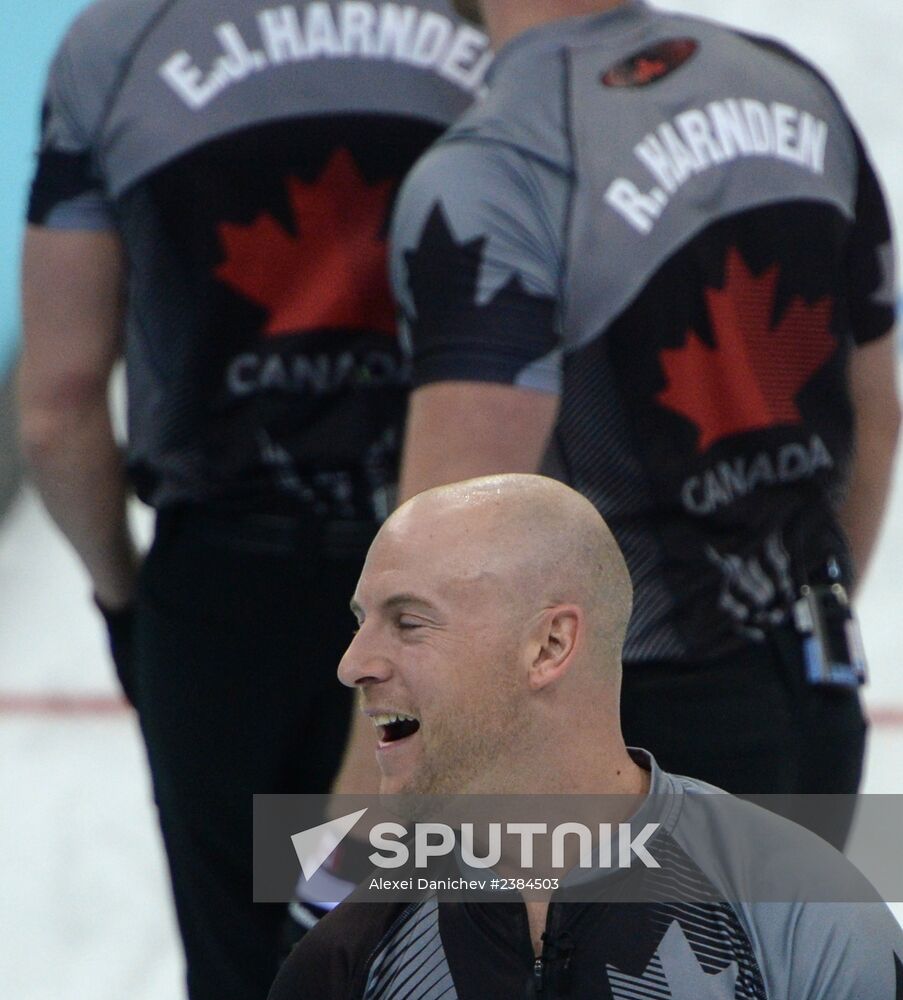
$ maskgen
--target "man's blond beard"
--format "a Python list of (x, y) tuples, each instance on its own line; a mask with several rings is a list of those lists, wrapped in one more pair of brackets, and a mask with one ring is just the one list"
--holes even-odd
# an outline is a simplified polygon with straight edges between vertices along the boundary
[(452, 0), (454, 6), (462, 16), (476, 23), (483, 24), (483, 19), (479, 0)]

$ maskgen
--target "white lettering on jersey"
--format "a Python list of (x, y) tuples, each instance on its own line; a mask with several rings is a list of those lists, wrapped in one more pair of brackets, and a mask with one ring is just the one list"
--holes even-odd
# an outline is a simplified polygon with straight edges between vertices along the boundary
[(655, 186), (646, 192), (633, 180), (621, 176), (610, 183), (605, 196), (607, 203), (641, 234), (648, 234), (677, 191), (694, 176), (742, 157), (767, 157), (786, 162), (820, 176), (824, 173), (829, 128), (826, 122), (807, 112), (781, 102), (764, 103), (758, 100), (730, 98), (711, 102), (703, 109), (690, 109), (663, 123), (642, 138), (634, 149), (635, 156), (655, 181)]
[(410, 375), (408, 363), (389, 352), (373, 350), (360, 357), (348, 350), (334, 357), (328, 354), (287, 356), (282, 354), (261, 354), (250, 352), (238, 355), (231, 362), (226, 373), (226, 387), (231, 395), (239, 398), (270, 390), (296, 392), (318, 396), (331, 394), (348, 385), (387, 386), (401, 386), (409, 384)]
[(761, 452), (750, 459), (741, 456), (729, 461), (721, 461), (701, 474), (687, 479), (682, 486), (682, 501), (685, 509), (693, 514), (706, 515), (752, 493), (760, 486), (790, 483), (814, 477), (821, 469), (833, 469), (834, 461), (824, 442), (818, 435), (813, 435), (808, 445), (801, 443), (787, 443), (775, 453)]
[(462, 89), (477, 93), (492, 57), (487, 36), (469, 24), (458, 25), (440, 13), (400, 3), (376, 3), (365, 0), (346, 0), (337, 4), (313, 1), (300, 10), (291, 4), (259, 10), (255, 18), (260, 47), (246, 39), (237, 25), (229, 21), (213, 26), (213, 34), (222, 50), (205, 73), (184, 49), (171, 54), (158, 69), (159, 75), (191, 110), (202, 110), (230, 85), (261, 71), (300, 61), (349, 57), (395, 61), (434, 71)]

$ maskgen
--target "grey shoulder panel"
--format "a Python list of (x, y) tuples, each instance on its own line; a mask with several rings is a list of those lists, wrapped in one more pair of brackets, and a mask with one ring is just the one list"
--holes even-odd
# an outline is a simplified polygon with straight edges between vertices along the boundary
[[(392, 242), (392, 274), (396, 295), (408, 315), (413, 311), (408, 280), (406, 257), (420, 245), (425, 228), (436, 210), (442, 212), (452, 239), (462, 247), (479, 244), (480, 256), (475, 305), (483, 306), (513, 280), (529, 295), (559, 300), (565, 243), (564, 225), (571, 181), (571, 158), (566, 130), (565, 67), (563, 48), (553, 45), (506, 54), (486, 93), (462, 116), (419, 162), (405, 182), (394, 214)], [(560, 388), (560, 356), (546, 355), (519, 373), (517, 384), (555, 392)]]
[[(813, 71), (732, 31), (691, 17), (650, 16), (641, 30), (624, 35), (602, 35), (571, 46), (569, 56), (570, 130), (574, 137), (576, 176), (569, 260), (573, 263), (565, 319), (569, 342), (583, 342), (605, 328), (627, 306), (666, 259), (714, 220), (777, 202), (813, 201), (832, 205), (849, 220), (854, 213), (857, 160), (852, 130), (834, 95)], [(655, 60), (662, 51), (674, 64), (658, 67)], [(581, 262), (601, 260), (607, 266), (587, 268)]]
[[(408, 0), (399, 4), (374, 0), (299, 0), (285, 5), (225, 0), (214, 5), (202, 0), (176, 0), (156, 22), (130, 64), (104, 128), (105, 173), (112, 179), (114, 195), (185, 150), (229, 133), (250, 119), (275, 121), (307, 115), (356, 114), (401, 115), (447, 126), (469, 106), (491, 59), (487, 35), (455, 14), (447, 0)], [(154, 129), (132, 126), (154, 118)]]
[(729, 903), (749, 939), (769, 997), (799, 1000), (856, 1000), (867, 996), (876, 1000), (899, 1000), (895, 968), (903, 951), (903, 931), (868, 882), (843, 856), (811, 832), (765, 810), (689, 779), (675, 778), (683, 802), (679, 819), (670, 832), (675, 842), (699, 868), (719, 896)]
[(452, 144), (463, 139), (502, 144), (535, 161), (542, 162), (559, 171), (570, 172), (572, 166), (569, 138), (567, 132), (567, 67), (564, 48), (559, 47), (534, 53), (530, 50), (509, 56), (500, 72), (480, 101), (455, 124), (441, 141)]
[(402, 186), (393, 221), (392, 241), (392, 269), (396, 292), (405, 305), (405, 255), (417, 247), (432, 212), (439, 206), (457, 243), (463, 244), (476, 240), (484, 241), (482, 265), (478, 279), (477, 304), (483, 304), (515, 274), (530, 293), (553, 296), (557, 294), (557, 274), (559, 263), (555, 258), (555, 235), (547, 220), (555, 212), (545, 202), (547, 190), (530, 163), (503, 145), (464, 141), (448, 144), (440, 140), (419, 161)]
[(143, 33), (174, 0), (152, 0), (146, 3), (135, 0), (96, 0), (75, 19), (61, 42), (49, 71), (42, 146), (82, 150), (94, 145), (98, 131), (116, 88)]
[(878, 895), (861, 873), (839, 852), (811, 831), (764, 808), (687, 778), (680, 778), (682, 806), (679, 820), (673, 831), (674, 839), (701, 868), (723, 899), (749, 903), (772, 900), (811, 902), (879, 901)]
[(99, 0), (80, 14), (64, 36), (49, 70), (43, 102), (39, 157), (28, 208), (29, 223), (60, 229), (96, 230), (113, 228), (115, 224), (109, 200), (109, 190), (99, 160), (99, 134), (108, 109), (133, 52), (147, 28), (171, 0), (143, 3), (132, 0)]
[(555, 194), (565, 189), (540, 176), (548, 167), (526, 161), (515, 151), (498, 144), (464, 141), (434, 146), (406, 179), (396, 206), (391, 235), (391, 277), (401, 314), (404, 343), (413, 356), (415, 385), (450, 379), (504, 382), (553, 393), (560, 389), (560, 358), (554, 326), (555, 303), (559, 293), (561, 235), (554, 230), (554, 220), (564, 215), (552, 203)]
[(755, 950), (769, 997), (803, 1000), (898, 1000), (903, 996), (903, 932), (885, 904), (821, 903), (807, 905), (780, 903), (760, 903), (735, 907)]

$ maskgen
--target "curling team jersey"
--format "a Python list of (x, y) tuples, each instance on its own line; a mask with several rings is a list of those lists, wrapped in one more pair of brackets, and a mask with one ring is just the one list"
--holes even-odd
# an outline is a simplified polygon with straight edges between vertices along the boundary
[(29, 222), (52, 229), (118, 229), (128, 260), (127, 368), (129, 399), (129, 465), (140, 496), (159, 507), (187, 501), (249, 503), (283, 494), (318, 515), (367, 520), (385, 514), (397, 473), (399, 437), (409, 370), (399, 351), (387, 273), (387, 226), (400, 181), (420, 153), (470, 104), (490, 60), (486, 35), (458, 17), (447, 0), (270, 3), (230, 0), (98, 0), (75, 21), (55, 57), (46, 90), (40, 155), (29, 207)]
[[(652, 817), (662, 821), (646, 846), (660, 867), (638, 870), (645, 885), (632, 902), (606, 901), (607, 883), (624, 875), (619, 871), (601, 872), (593, 889), (598, 901), (568, 902), (551, 897), (541, 956), (534, 955), (526, 909), (519, 897), (505, 902), (452, 901), (429, 894), (417, 904), (346, 901), (304, 938), (286, 962), (270, 994), (270, 1000), (808, 1000), (903, 1000), (903, 933), (890, 912), (848, 862), (816, 836), (756, 806), (736, 800), (705, 784), (661, 771), (645, 751), (630, 750), (636, 761), (651, 770), (650, 797), (630, 823), (633, 827)], [(486, 878), (486, 868), (457, 873)], [(758, 881), (773, 879), (767, 890)]]
[(608, 521), (627, 558), (638, 597), (625, 652), (627, 661), (696, 659), (726, 653), (783, 620), (802, 583), (834, 559), (847, 581), (853, 571), (836, 512), (845, 492), (853, 443), (853, 415), (847, 380), (848, 358), (858, 344), (887, 335), (893, 324), (893, 248), (885, 203), (862, 144), (834, 92), (816, 71), (777, 44), (695, 18), (658, 12), (636, 1), (600, 15), (566, 19), (527, 32), (504, 47), (490, 73), (488, 93), (418, 165), (403, 189), (393, 225), (392, 275), (411, 338), (415, 387), (450, 379), (506, 383), (561, 396), (558, 419), (543, 468), (588, 496)]

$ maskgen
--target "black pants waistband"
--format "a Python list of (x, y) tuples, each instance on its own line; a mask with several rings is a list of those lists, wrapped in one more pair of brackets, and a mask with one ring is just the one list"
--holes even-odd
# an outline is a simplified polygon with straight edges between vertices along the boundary
[(306, 551), (314, 551), (331, 559), (363, 558), (379, 527), (377, 523), (370, 521), (325, 520), (312, 517), (306, 512), (292, 513), (282, 510), (231, 510), (211, 509), (198, 505), (184, 505), (158, 511), (156, 522), (156, 536), (165, 541), (181, 535), (188, 535), (197, 540), (239, 551), (278, 554)]

